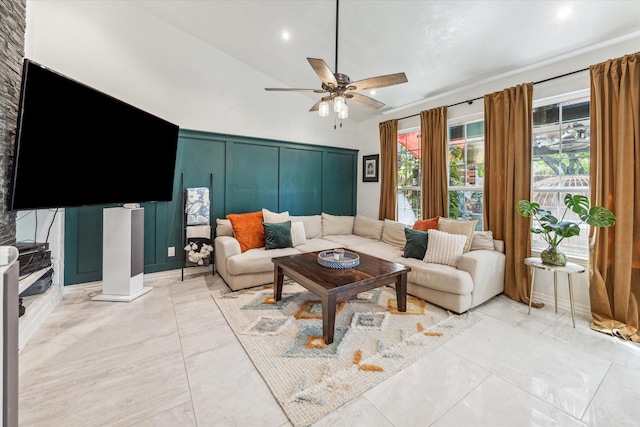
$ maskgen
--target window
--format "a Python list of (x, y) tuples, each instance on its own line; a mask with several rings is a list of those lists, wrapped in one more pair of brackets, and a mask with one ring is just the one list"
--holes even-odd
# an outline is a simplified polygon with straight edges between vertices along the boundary
[(397, 194), (397, 221), (404, 224), (413, 225), (421, 216), (421, 138), (419, 130), (411, 130), (398, 133), (397, 176), (398, 189)]
[[(589, 176), (590, 170), (590, 104), (588, 96), (541, 106), (533, 109), (533, 133), (532, 142), (533, 148), (532, 171), (533, 177), (532, 200), (540, 204), (541, 208), (552, 212), (556, 217), (560, 218), (564, 209), (564, 196), (568, 193), (590, 196)], [(588, 257), (588, 225), (584, 225), (580, 235), (563, 241), (561, 245), (562, 251), (569, 255)], [(547, 245), (541, 237), (532, 233), (532, 250), (545, 250)], [(565, 219), (580, 222), (576, 214), (568, 212)]]
[(475, 120), (474, 121), (458, 122), (449, 125), (449, 217), (458, 219), (477, 220), (476, 230), (482, 230), (483, 224), (482, 216), (483, 212), (484, 174), (484, 120)]

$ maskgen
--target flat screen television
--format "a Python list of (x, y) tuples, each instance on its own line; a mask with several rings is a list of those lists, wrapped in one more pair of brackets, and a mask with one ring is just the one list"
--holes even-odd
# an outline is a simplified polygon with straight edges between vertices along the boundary
[(172, 200), (179, 126), (63, 75), (26, 58), (24, 62), (9, 198), (9, 210), (23, 210), (166, 201)]

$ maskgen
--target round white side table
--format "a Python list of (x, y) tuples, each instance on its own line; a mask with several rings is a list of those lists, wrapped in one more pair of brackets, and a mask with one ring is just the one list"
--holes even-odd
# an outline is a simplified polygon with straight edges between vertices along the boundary
[(528, 313), (530, 316), (532, 299), (535, 281), (535, 273), (536, 269), (540, 269), (553, 272), (554, 276), (554, 289), (555, 311), (557, 314), (557, 273), (567, 273), (570, 302), (573, 326), (575, 329), (574, 305), (573, 298), (572, 275), (578, 273), (586, 272), (584, 266), (569, 262), (563, 266), (559, 266), (544, 264), (540, 258), (536, 257), (529, 257), (524, 260), (524, 263), (532, 268), (532, 276), (531, 289), (529, 297), (529, 306)]

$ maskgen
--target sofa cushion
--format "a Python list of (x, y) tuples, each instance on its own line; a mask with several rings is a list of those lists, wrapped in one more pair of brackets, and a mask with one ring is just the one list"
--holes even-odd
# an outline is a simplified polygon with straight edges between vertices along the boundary
[(333, 235), (344, 235), (353, 233), (354, 222), (355, 218), (352, 216), (340, 216), (332, 215), (325, 213), (321, 213), (322, 225), (322, 236)]
[(477, 220), (472, 220), (468, 221), (464, 220), (459, 220), (441, 217), (440, 218), (437, 225), (438, 230), (453, 234), (465, 235), (467, 239), (464, 247), (463, 252), (467, 253), (470, 249)]
[(314, 239), (307, 239), (305, 244), (300, 245), (295, 247), (299, 251), (304, 253), (318, 251), (322, 251), (327, 250), (344, 247), (342, 244), (322, 238), (316, 238)]
[(430, 263), (445, 264), (453, 267), (457, 267), (458, 259), (462, 256), (464, 247), (467, 237), (460, 234), (452, 234), (433, 229), (427, 231), (428, 235), (429, 243), (424, 256), (424, 261)]
[(223, 219), (217, 218), (216, 221), (216, 237), (219, 236), (229, 236), (233, 237), (233, 229), (231, 223), (228, 219)]
[(381, 241), (377, 241), (372, 239), (369, 243), (353, 246), (348, 249), (369, 255), (389, 261), (391, 261), (402, 257), (402, 251), (400, 247), (388, 244)]
[(406, 244), (404, 248), (404, 257), (409, 258), (414, 258), (422, 260), (424, 257), (427, 249), (428, 239), (428, 233), (425, 231), (416, 230), (409, 228), (405, 228)]
[(436, 229), (438, 224), (439, 220), (440, 217), (435, 217), (433, 218), (421, 220), (417, 220), (412, 227), (414, 230), (427, 231), (430, 229)]
[(486, 249), (487, 250), (495, 250), (494, 246), (494, 242), (493, 235), (491, 231), (475, 231), (473, 235), (472, 243), (469, 251)]
[(383, 231), (381, 239), (384, 242), (400, 247), (404, 247), (406, 243), (406, 238), (404, 232), (404, 230), (407, 226), (396, 221), (385, 219), (384, 224)]
[(363, 237), (381, 240), (384, 225), (383, 221), (357, 214), (354, 220), (353, 230), (353, 234)]
[(292, 247), (291, 230), (291, 221), (284, 221), (286, 222), (272, 223), (262, 222), (265, 233), (265, 248), (266, 250), (283, 248)]
[(250, 249), (264, 247), (265, 243), (265, 236), (264, 229), (262, 224), (263, 220), (263, 216), (262, 211), (253, 212), (240, 214), (228, 214), (227, 217), (230, 221), (234, 232), (234, 236), (240, 244), (241, 251), (244, 252)]
[(301, 252), (294, 248), (287, 248), (267, 250), (263, 247), (259, 248), (250, 249), (240, 254), (234, 255), (227, 258), (226, 265), (228, 273), (232, 275), (239, 275), (257, 273), (273, 272), (274, 268), (272, 258), (280, 256), (285, 256), (298, 254)]
[(307, 240), (306, 238), (304, 226), (304, 222), (292, 222), (291, 225), (291, 235), (292, 245), (295, 247), (305, 244)]
[(321, 215), (299, 216), (294, 216), (290, 215), (289, 218), (292, 222), (303, 222), (305, 230), (305, 235), (307, 239), (322, 238), (322, 224)]
[(353, 248), (353, 247), (374, 242), (379, 241), (375, 239), (371, 239), (359, 236), (352, 234), (345, 234), (343, 235), (336, 235), (324, 236), (323, 239), (330, 241), (336, 242), (339, 246), (335, 246), (338, 247)]
[(280, 223), (289, 220), (289, 213), (290, 212), (286, 211), (280, 213), (276, 213), (268, 210), (268, 209), (263, 208), (262, 210), (264, 221), (264, 222), (269, 223)]
[(423, 261), (412, 258), (404, 258), (400, 257), (392, 261), (404, 264), (412, 269), (407, 275), (407, 281), (428, 288), (460, 295), (470, 294), (474, 288), (474, 284), (471, 276), (468, 272), (460, 270), (450, 266), (442, 264), (426, 263)]

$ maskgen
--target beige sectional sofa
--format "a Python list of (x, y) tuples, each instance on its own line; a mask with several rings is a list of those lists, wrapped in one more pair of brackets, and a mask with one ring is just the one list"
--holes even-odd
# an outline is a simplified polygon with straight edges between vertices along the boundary
[[(271, 258), (305, 252), (343, 248), (371, 255), (411, 267), (407, 277), (407, 289), (408, 293), (457, 313), (462, 313), (503, 292), (505, 261), (502, 241), (493, 240), (490, 232), (471, 232), (463, 239), (467, 252), (455, 255), (454, 260), (440, 261), (440, 255), (448, 250), (435, 249), (436, 238), (461, 237), (457, 234), (449, 236), (445, 229), (458, 226), (455, 220), (440, 218), (437, 232), (429, 230), (429, 242), (435, 246), (428, 246), (424, 259), (403, 257), (406, 243), (405, 226), (395, 221), (373, 219), (362, 215), (348, 216), (337, 216), (325, 214), (306, 216), (292, 216), (281, 212), (273, 222), (287, 220), (293, 223), (302, 222), (305, 234), (292, 239), (292, 246), (278, 249), (253, 248), (242, 252), (229, 220), (217, 220), (216, 235), (214, 243), (214, 258), (217, 271), (233, 291), (264, 284), (272, 283), (274, 279), (274, 267)], [(268, 211), (264, 210), (266, 223), (267, 215)], [(300, 232), (302, 225), (295, 228)]]

